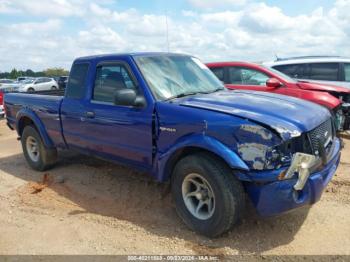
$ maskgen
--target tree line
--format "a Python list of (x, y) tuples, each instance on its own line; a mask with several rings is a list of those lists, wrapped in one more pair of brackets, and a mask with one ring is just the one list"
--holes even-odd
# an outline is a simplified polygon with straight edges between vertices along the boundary
[(34, 71), (30, 69), (24, 70), (18, 70), (14, 68), (9, 72), (0, 72), (0, 79), (4, 78), (13, 79), (17, 79), (17, 78), (22, 76), (31, 77), (52, 77), (65, 76), (69, 75), (69, 71), (66, 70), (62, 68), (49, 68), (45, 70), (41, 71), (34, 72)]

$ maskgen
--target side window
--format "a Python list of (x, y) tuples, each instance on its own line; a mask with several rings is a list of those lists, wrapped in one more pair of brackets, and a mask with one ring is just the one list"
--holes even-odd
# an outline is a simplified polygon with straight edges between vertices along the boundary
[(266, 86), (266, 82), (270, 77), (267, 75), (261, 72), (251, 69), (246, 68), (230, 67), (229, 70), (229, 84), (247, 85)]
[(121, 64), (116, 64), (112, 65), (103, 65), (97, 67), (95, 83), (93, 95), (93, 100), (103, 102), (109, 103), (113, 103), (114, 99), (114, 95), (115, 91), (123, 89), (136, 89), (136, 86), (130, 74), (125, 65)]
[(344, 65), (345, 77), (345, 81), (350, 82), (350, 65), (349, 63), (345, 63)]
[(42, 78), (40, 78), (36, 80), (35, 83), (36, 84), (40, 84), (44, 82), (44, 79)]
[(337, 63), (313, 63), (311, 64), (310, 65), (310, 79), (317, 80), (322, 80), (337, 81), (338, 79), (339, 64)]
[(289, 65), (282, 65), (274, 66), (273, 68), (293, 78), (306, 79), (310, 78), (306, 75), (305, 70), (305, 65), (301, 64), (291, 64)]
[(87, 75), (89, 64), (85, 63), (81, 63), (83, 64), (74, 64), (71, 70), (71, 72), (67, 86), (67, 90), (66, 97), (70, 98), (74, 98), (78, 99), (83, 97), (84, 95), (85, 87), (85, 83)]
[(222, 67), (219, 67), (215, 68), (211, 68), (211, 70), (216, 76), (220, 81), (224, 82), (224, 68)]

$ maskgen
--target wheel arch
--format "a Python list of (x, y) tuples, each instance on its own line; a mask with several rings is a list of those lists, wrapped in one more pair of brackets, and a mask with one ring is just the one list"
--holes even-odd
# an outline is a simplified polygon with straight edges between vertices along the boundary
[(24, 110), (17, 113), (16, 120), (17, 132), (19, 136), (20, 137), (21, 137), (24, 129), (27, 125), (32, 125), (39, 133), (42, 139), (45, 146), (49, 148), (55, 147), (52, 141), (48, 135), (44, 125), (38, 116), (33, 112), (29, 110)]
[[(217, 159), (227, 165), (229, 168), (238, 170), (247, 171), (250, 169), (239, 156), (233, 151), (219, 141), (213, 138), (209, 137), (199, 136), (201, 137), (192, 137), (191, 139), (187, 138), (186, 140), (179, 143), (174, 146), (165, 153), (160, 155), (157, 160), (157, 167), (156, 174), (157, 180), (162, 181), (168, 181), (170, 178), (174, 167), (179, 160), (189, 155), (194, 154), (201, 153), (205, 153)], [(239, 180), (251, 180), (241, 172), (236, 172), (235, 176), (236, 175)]]

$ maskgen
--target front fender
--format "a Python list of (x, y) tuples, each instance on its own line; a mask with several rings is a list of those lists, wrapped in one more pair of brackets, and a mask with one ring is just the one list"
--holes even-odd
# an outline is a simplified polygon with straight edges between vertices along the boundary
[(38, 116), (31, 110), (27, 108), (24, 108), (19, 111), (18, 112), (16, 116), (16, 127), (18, 135), (19, 135), (20, 137), (24, 127), (24, 121), (23, 123), (24, 118), (28, 118), (32, 121), (39, 132), (41, 137), (42, 138), (45, 145), (45, 146), (49, 148), (54, 147), (54, 145), (48, 134), (44, 125)]
[[(178, 152), (184, 149), (189, 148), (196, 148), (208, 151), (218, 156), (224, 160), (232, 169), (244, 170), (248, 171), (249, 169), (242, 159), (233, 151), (225, 145), (216, 139), (211, 137), (200, 134), (183, 137), (177, 141), (178, 142), (163, 153), (157, 153), (155, 160), (155, 166), (154, 175), (158, 181), (164, 181), (168, 180), (171, 174), (171, 170), (167, 170), (168, 163), (172, 160), (174, 155)], [(239, 172), (239, 175), (243, 176), (243, 173)]]
[(326, 107), (330, 110), (332, 110), (340, 106), (341, 102), (339, 99), (330, 94), (326, 92), (315, 92), (315, 91), (304, 95), (300, 98), (302, 98)]

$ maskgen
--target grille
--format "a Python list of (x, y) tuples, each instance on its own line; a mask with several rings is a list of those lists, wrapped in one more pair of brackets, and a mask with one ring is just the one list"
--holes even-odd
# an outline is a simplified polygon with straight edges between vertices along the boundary
[(308, 135), (310, 140), (311, 146), (314, 154), (318, 155), (319, 154), (318, 150), (320, 146), (320, 144), (326, 147), (330, 144), (329, 141), (332, 141), (333, 137), (333, 129), (332, 120), (331, 118), (326, 121), (311, 131), (310, 131)]

